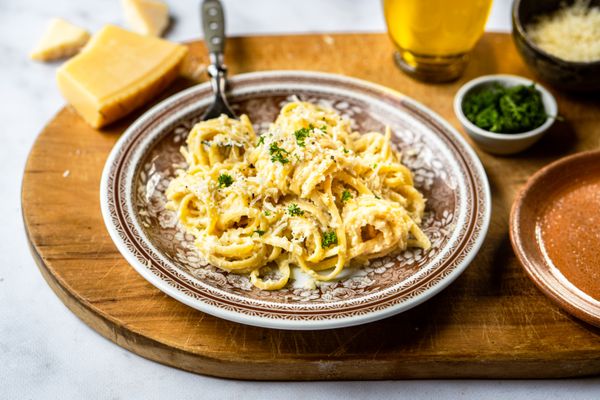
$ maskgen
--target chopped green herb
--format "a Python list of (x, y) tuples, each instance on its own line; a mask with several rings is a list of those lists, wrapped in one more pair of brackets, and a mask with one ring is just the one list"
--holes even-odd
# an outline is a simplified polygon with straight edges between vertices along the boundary
[(321, 127), (320, 130), (326, 133), (327, 131), (327, 126), (325, 125)]
[(343, 148), (344, 153), (347, 153), (345, 154), (349, 153), (349, 150), (345, 148)]
[(219, 188), (228, 187), (233, 183), (233, 179), (230, 175), (223, 173), (225, 174), (221, 174), (218, 178), (218, 186)]
[(351, 199), (352, 197), (351, 193), (347, 190), (344, 190), (342, 194), (342, 202), (345, 202)]
[(206, 140), (202, 140), (201, 143), (207, 146), (211, 146), (211, 141)]
[(288, 213), (292, 216), (300, 216), (304, 215), (304, 210), (300, 209), (297, 204), (294, 203), (288, 206)]
[(263, 230), (255, 230), (254, 233), (258, 234), (260, 236), (264, 235), (265, 231)]
[(275, 162), (278, 161), (282, 164), (285, 164), (289, 162), (290, 161), (286, 158), (280, 153), (277, 154), (271, 157), (271, 161)]
[(323, 233), (322, 242), (322, 247), (327, 248), (333, 245), (337, 245), (338, 243), (338, 239), (336, 234), (335, 231), (329, 231), (331, 232), (327, 232)]
[(271, 155), (271, 161), (274, 162), (278, 161), (283, 164), (287, 163), (290, 161), (284, 155), (289, 154), (285, 149), (281, 148), (276, 143), (272, 142), (269, 148), (269, 151)]
[(376, 162), (374, 165), (373, 163), (373, 169), (376, 169), (378, 165)]
[(302, 147), (305, 147), (305, 140), (309, 135), (312, 128), (308, 129), (306, 128), (302, 128), (294, 132), (294, 135), (296, 139), (298, 145)]
[(257, 147), (259, 145), (262, 145), (264, 142), (264, 136), (260, 136), (257, 143)]
[(462, 105), (463, 112), (468, 119), (477, 126), (490, 132), (503, 133), (521, 133), (537, 128), (545, 122), (548, 117), (542, 101), (540, 92), (535, 88), (535, 84), (529, 85), (519, 85), (511, 87), (507, 87), (497, 84), (482, 89), (466, 96)]
[(377, 199), (381, 199), (381, 197), (377, 195), (375, 195), (373, 196)]
[(271, 212), (267, 210), (265, 210), (264, 213), (265, 216), (270, 216), (271, 214)]

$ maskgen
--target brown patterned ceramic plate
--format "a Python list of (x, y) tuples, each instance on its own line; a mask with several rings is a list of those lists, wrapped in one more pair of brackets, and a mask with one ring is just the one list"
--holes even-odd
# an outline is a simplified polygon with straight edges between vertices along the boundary
[(570, 313), (600, 328), (600, 151), (596, 150), (577, 154), (563, 158), (543, 168), (531, 177), (513, 204), (510, 220), (510, 234), (513, 248), (525, 270), (537, 286), (556, 303)]
[(165, 209), (165, 190), (174, 173), (174, 166), (184, 163), (179, 150), (188, 132), (212, 100), (211, 88), (207, 83), (190, 88), (164, 101), (147, 112), (124, 133), (107, 160), (101, 184), (101, 202), (104, 219), (111, 237), (128, 262), (145, 278), (167, 294), (192, 307), (223, 318), (252, 325), (285, 329), (325, 329), (366, 323), (404, 311), (426, 300), (444, 288), (465, 269), (480, 247), (488, 228), (491, 209), (488, 182), (479, 160), (470, 147), (448, 123), (419, 103), (391, 90), (366, 82), (335, 75), (294, 71), (280, 71), (239, 75), (231, 79), (229, 99), (238, 114), (247, 113), (259, 131), (273, 121), (283, 104), (297, 98), (333, 107), (351, 120), (358, 131), (384, 130), (386, 124), (395, 132), (394, 143), (402, 151), (403, 161), (413, 172), (416, 186), (428, 200), (422, 228), (433, 244), (430, 250), (410, 249), (396, 256), (374, 260), (366, 267), (349, 271), (337, 281), (321, 283), (316, 289), (307, 289), (293, 283), (278, 291), (262, 291), (254, 287), (247, 277), (221, 271), (202, 260), (193, 244), (193, 238), (179, 227), (175, 214)]

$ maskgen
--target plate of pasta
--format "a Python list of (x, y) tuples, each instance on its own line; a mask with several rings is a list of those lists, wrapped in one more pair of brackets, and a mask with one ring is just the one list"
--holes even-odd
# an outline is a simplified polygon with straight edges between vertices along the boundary
[(330, 74), (293, 71), (272, 71), (239, 75), (231, 79), (229, 99), (239, 118), (220, 117), (202, 122), (201, 116), (212, 100), (210, 85), (204, 83), (176, 94), (145, 113), (122, 136), (107, 159), (100, 188), (102, 211), (107, 229), (120, 252), (143, 277), (170, 296), (194, 308), (222, 318), (251, 325), (284, 329), (326, 329), (365, 323), (397, 314), (423, 302), (447, 286), (468, 266), (485, 237), (490, 217), (490, 192), (484, 170), (472, 149), (446, 121), (415, 101), (389, 89), (355, 79)]

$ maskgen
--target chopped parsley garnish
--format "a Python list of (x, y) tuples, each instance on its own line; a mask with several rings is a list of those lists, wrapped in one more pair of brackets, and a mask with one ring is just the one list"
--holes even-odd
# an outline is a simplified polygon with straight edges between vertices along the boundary
[(323, 132), (327, 133), (327, 126), (325, 125), (323, 126), (319, 129)]
[(544, 123), (548, 117), (541, 98), (541, 93), (536, 89), (534, 84), (530, 85), (520, 85), (507, 87), (498, 84), (481, 89), (466, 96), (462, 105), (463, 112), (468, 119), (477, 126), (490, 132), (503, 133), (519, 133), (529, 131), (538, 127)]
[(267, 210), (265, 210), (264, 213), (265, 216), (270, 216), (271, 214), (271, 212)]
[(218, 186), (219, 188), (228, 187), (233, 183), (233, 179), (230, 175), (223, 173), (225, 174), (221, 174), (218, 178)]
[(338, 239), (336, 234), (335, 231), (329, 231), (331, 232), (327, 232), (323, 233), (322, 242), (322, 247), (327, 248), (333, 245), (337, 245), (338, 243)]
[(311, 131), (312, 127), (312, 125), (311, 124), (311, 128), (302, 128), (294, 132), (294, 135), (296, 139), (297, 144), (301, 147), (305, 147), (305, 140), (309, 135)]
[(342, 202), (345, 202), (351, 199), (352, 197), (351, 193), (347, 190), (344, 190), (342, 194)]
[(376, 162), (374, 165), (373, 163), (373, 169), (376, 169), (378, 165)]
[(345, 148), (343, 148), (344, 153), (347, 153), (345, 154), (349, 153), (349, 150)]
[(288, 206), (288, 213), (292, 216), (300, 216), (304, 215), (304, 211), (303, 210), (299, 208), (297, 204), (294, 203)]
[(258, 234), (260, 236), (264, 235), (265, 231), (263, 230), (255, 230), (254, 233)]
[(274, 162), (278, 161), (283, 164), (287, 163), (290, 161), (284, 155), (289, 154), (285, 149), (281, 148), (276, 144), (278, 143), (272, 142), (269, 148), (269, 151), (271, 155), (271, 161)]
[(257, 143), (257, 146), (263, 144), (264, 142), (264, 136), (260, 136)]

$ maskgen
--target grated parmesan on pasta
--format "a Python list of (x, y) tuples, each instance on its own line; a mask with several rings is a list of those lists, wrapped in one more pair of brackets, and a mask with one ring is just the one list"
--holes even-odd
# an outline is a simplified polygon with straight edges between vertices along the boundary
[(535, 44), (545, 51), (566, 61), (585, 62), (600, 60), (600, 7), (590, 7), (590, 0), (577, 0), (570, 6), (562, 6), (560, 10), (552, 14), (540, 17), (535, 23), (528, 26), (526, 30), (529, 37)]
[(351, 122), (332, 110), (307, 102), (293, 102), (285, 105), (274, 123), (258, 138), (249, 119), (243, 114), (238, 121), (225, 116), (201, 122), (193, 127), (182, 150), (188, 164), (169, 185), (166, 193), (169, 200), (167, 207), (177, 212), (179, 222), (194, 236), (200, 252), (213, 266), (237, 273), (249, 273), (251, 282), (260, 289), (277, 290), (285, 286), (291, 277), (291, 267), (297, 267), (316, 281), (329, 281), (336, 278), (349, 264), (361, 265), (372, 259), (411, 247), (430, 248), (429, 239), (419, 227), (425, 206), (425, 199), (414, 186), (411, 171), (401, 163), (401, 154), (392, 146), (390, 128), (383, 133), (369, 132), (361, 135), (351, 129)]

